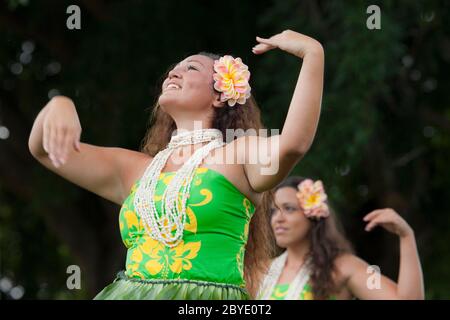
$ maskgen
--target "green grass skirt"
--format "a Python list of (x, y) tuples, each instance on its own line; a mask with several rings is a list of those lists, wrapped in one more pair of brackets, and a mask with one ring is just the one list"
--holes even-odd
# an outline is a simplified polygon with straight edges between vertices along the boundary
[(144, 280), (127, 277), (122, 270), (117, 276), (113, 283), (104, 288), (101, 292), (97, 294), (94, 300), (250, 300), (247, 290), (236, 285), (201, 281), (176, 279), (172, 280), (168, 279), (148, 279)]

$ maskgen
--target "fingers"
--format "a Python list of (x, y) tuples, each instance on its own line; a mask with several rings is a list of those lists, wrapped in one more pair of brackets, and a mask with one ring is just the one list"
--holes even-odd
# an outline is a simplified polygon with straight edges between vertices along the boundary
[(366, 225), (365, 230), (366, 231), (370, 231), (376, 226), (379, 224), (379, 221), (375, 220), (372, 220), (371, 222)]
[(50, 127), (48, 128), (49, 134), (48, 143), (49, 143), (48, 147), (48, 151), (49, 157), (52, 161), (55, 167), (59, 167), (56, 157), (56, 151), (57, 143), (56, 130), (54, 127)]
[[(379, 214), (368, 223), (365, 229), (366, 231), (370, 231), (375, 227), (379, 225), (381, 225), (386, 228), (390, 230), (392, 228), (388, 227), (395, 224), (395, 220), (391, 215), (385, 214), (380, 214), (384, 212), (382, 212)], [(379, 210), (382, 211), (384, 210)]]
[(264, 45), (259, 44), (257, 45), (252, 48), (252, 52), (256, 54), (260, 54), (265, 52), (271, 49), (268, 47), (270, 46)]
[(275, 48), (276, 47), (265, 44), (261, 44), (261, 43), (256, 45), (252, 48), (252, 52), (256, 54), (260, 54), (266, 52)]
[(66, 133), (64, 138), (63, 140), (63, 144), (60, 156), (61, 165), (62, 164), (64, 165), (67, 160), (69, 152), (70, 152), (70, 148), (72, 148), (73, 134), (69, 133)]
[(64, 128), (57, 128), (51, 127), (47, 130), (49, 131), (48, 146), (48, 151), (49, 157), (53, 163), (53, 165), (57, 168), (64, 164), (67, 159), (68, 152), (71, 142), (70, 142), (73, 135), (69, 134), (68, 130)]
[(64, 149), (64, 143), (65, 139), (66, 131), (65, 129), (60, 128), (56, 130), (56, 151), (54, 155), (55, 155), (56, 159), (59, 163), (60, 164), (62, 164), (62, 156)]
[(50, 135), (50, 131), (47, 125), (44, 124), (43, 129), (43, 147), (46, 152), (49, 153), (49, 145)]
[(79, 143), (79, 138), (80, 134), (78, 134), (70, 130), (63, 129), (61, 130), (63, 137), (61, 141), (60, 139), (60, 147), (58, 152), (57, 159), (62, 165), (65, 164), (68, 159), (69, 154), (72, 150), (73, 149), (78, 152), (80, 152), (81, 151)]
[(274, 46), (273, 40), (271, 39), (262, 38), (257, 36), (256, 39), (259, 42), (265, 44)]
[(52, 163), (57, 168), (65, 164), (68, 159), (69, 155), (72, 150), (79, 152), (81, 152), (80, 140), (81, 132), (78, 128), (72, 128), (62, 125), (48, 125), (44, 125), (43, 136), (43, 147)]
[(375, 218), (368, 223), (365, 228), (366, 231), (370, 231), (375, 227), (381, 224), (385, 223), (385, 222), (382, 216), (379, 216)]
[(381, 209), (375, 210), (364, 217), (363, 220), (368, 222), (365, 228), (366, 231), (370, 231), (377, 226), (381, 226), (388, 231), (400, 236), (407, 235), (411, 233), (411, 228), (393, 209), (387, 208), (385, 209)]
[(366, 231), (370, 231), (375, 227), (381, 224), (386, 222), (385, 216), (386, 210), (384, 209), (378, 209), (373, 211), (366, 215), (363, 219), (364, 221), (369, 222), (366, 226), (365, 229)]
[(375, 210), (371, 212), (365, 216), (364, 216), (363, 220), (366, 221), (366, 222), (371, 220), (375, 218), (380, 215), (383, 211), (384, 210), (378, 209), (376, 210)]
[(272, 38), (268, 39), (263, 38), (259, 37), (256, 37), (256, 39), (259, 43), (252, 48), (253, 53), (258, 54), (260, 54), (277, 47), (275, 42)]

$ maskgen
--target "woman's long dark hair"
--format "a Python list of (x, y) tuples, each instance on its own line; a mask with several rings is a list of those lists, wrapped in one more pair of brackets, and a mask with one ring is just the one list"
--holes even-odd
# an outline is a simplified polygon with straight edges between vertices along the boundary
[[(250, 223), (249, 232), (244, 261), (244, 275), (248, 290), (252, 296), (255, 296), (261, 280), (261, 275), (265, 273), (267, 268), (267, 262), (274, 254), (275, 250), (273, 234), (270, 229), (270, 217), (265, 213), (269, 211), (272, 199), (273, 191), (262, 192), (261, 201), (257, 206)], [(232, 108), (226, 106), (222, 108), (214, 108), (212, 127), (221, 131), (224, 139), (226, 138), (226, 129), (241, 129), (245, 131), (249, 129), (255, 129), (256, 133), (264, 127), (261, 120), (260, 110), (253, 96), (251, 96), (244, 105), (240, 105)], [(176, 128), (176, 124), (169, 114), (163, 111), (158, 102), (156, 102), (153, 107), (152, 116), (150, 120), (150, 127), (141, 145), (141, 152), (154, 156), (161, 150), (165, 148), (169, 142), (172, 134)], [(220, 55), (204, 52), (198, 54), (201, 54), (215, 60), (219, 59)], [(164, 78), (166, 78), (169, 71), (168, 69)], [(211, 86), (213, 86), (213, 81), (211, 78)], [(158, 97), (162, 93), (159, 91)]]
[[(308, 234), (310, 245), (308, 256), (311, 260), (311, 282), (313, 293), (315, 299), (327, 299), (331, 294), (336, 293), (337, 289), (333, 276), (336, 270), (335, 265), (336, 258), (345, 253), (353, 253), (353, 249), (350, 243), (346, 238), (344, 234), (343, 229), (335, 214), (330, 207), (330, 216), (324, 219), (316, 220), (311, 220), (312, 226)], [(285, 187), (290, 187), (298, 190), (297, 186), (306, 178), (296, 176), (292, 176), (287, 178), (274, 189), (274, 192), (279, 189)]]

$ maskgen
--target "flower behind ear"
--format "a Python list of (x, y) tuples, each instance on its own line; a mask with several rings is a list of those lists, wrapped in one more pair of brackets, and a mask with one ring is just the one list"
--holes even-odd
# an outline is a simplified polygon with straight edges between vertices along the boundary
[(299, 184), (298, 187), (297, 197), (306, 217), (316, 219), (325, 218), (329, 216), (329, 208), (326, 202), (327, 197), (321, 180), (314, 182), (310, 179), (306, 179)]
[(228, 55), (226, 55), (214, 61), (214, 69), (216, 73), (214, 73), (213, 78), (215, 82), (214, 87), (217, 91), (221, 92), (220, 99), (223, 102), (227, 101), (229, 106), (233, 106), (237, 103), (243, 105), (250, 96), (251, 88), (249, 84), (250, 73), (248, 70), (248, 66), (244, 64), (240, 58), (234, 58)]

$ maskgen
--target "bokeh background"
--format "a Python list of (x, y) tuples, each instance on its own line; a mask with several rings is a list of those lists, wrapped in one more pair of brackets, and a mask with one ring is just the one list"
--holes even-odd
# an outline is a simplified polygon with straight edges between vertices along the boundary
[[(279, 50), (255, 57), (251, 51), (256, 35), (267, 37), (286, 29), (292, 29), (316, 38), (323, 43), (326, 54), (325, 86), (322, 115), (317, 135), (312, 148), (293, 173), (322, 179), (350, 238), (360, 256), (370, 263), (379, 265), (384, 274), (396, 280), (399, 266), (398, 238), (382, 230), (365, 233), (362, 217), (373, 209), (387, 207), (395, 208), (414, 228), (423, 265), (427, 299), (448, 299), (450, 295), (450, 222), (449, 208), (450, 110), (449, 106), (450, 6), (447, 1), (322, 1), (318, 0), (198, 1), (117, 1), (5, 0), (0, 2), (0, 294), (2, 299), (90, 299), (114, 278), (115, 274), (124, 267), (125, 249), (119, 237), (118, 218), (119, 207), (66, 181), (42, 167), (30, 154), (27, 142), (34, 119), (51, 97), (60, 93), (74, 99), (83, 129), (81, 141), (102, 146), (115, 146), (137, 150), (147, 129), (149, 117), (161, 76), (169, 65), (189, 55), (203, 50), (240, 56), (250, 67), (253, 91), (262, 111), (266, 127), (281, 129), (301, 65), (300, 60)], [(79, 265), (82, 272), (82, 290), (68, 290), (66, 285), (68, 265)], [(381, 9), (381, 30), (368, 30), (366, 7), (376, 3)], [(75, 3), (81, 8), (81, 30), (68, 30), (66, 8)]]

